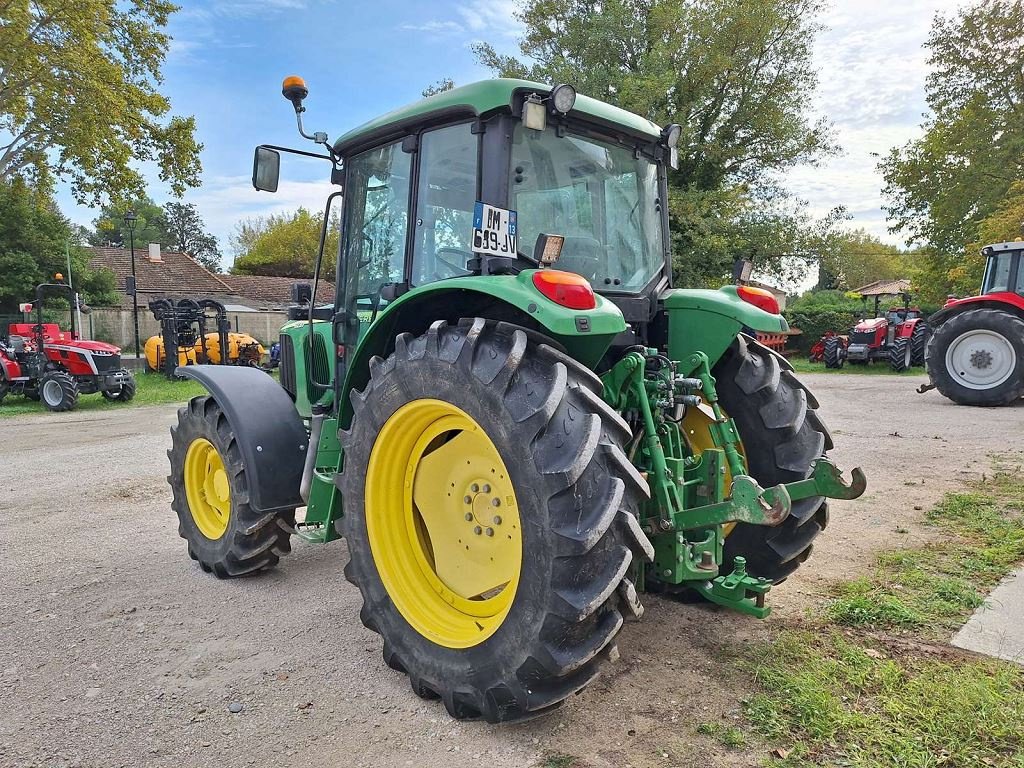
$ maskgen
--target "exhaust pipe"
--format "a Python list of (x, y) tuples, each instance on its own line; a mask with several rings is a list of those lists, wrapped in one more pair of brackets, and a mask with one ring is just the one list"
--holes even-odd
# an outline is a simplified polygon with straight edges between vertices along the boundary
[(318, 404), (313, 406), (310, 427), (310, 434), (300, 486), (300, 495), (303, 501), (308, 504), (318, 448), (324, 422), (328, 412), (327, 407)]

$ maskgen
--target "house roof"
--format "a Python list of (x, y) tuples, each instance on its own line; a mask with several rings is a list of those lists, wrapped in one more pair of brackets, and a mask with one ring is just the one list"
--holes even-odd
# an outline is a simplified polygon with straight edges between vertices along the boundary
[[(296, 278), (248, 275), (221, 274), (216, 277), (228, 285), (232, 292), (248, 299), (254, 300), (265, 305), (288, 305), (291, 301), (291, 287), (295, 282), (302, 282)], [(335, 287), (333, 283), (321, 280), (318, 285), (316, 301), (320, 303), (334, 303)]]
[[(230, 287), (185, 253), (161, 249), (159, 263), (150, 259), (148, 245), (142, 244), (135, 247), (135, 267), (138, 289), (143, 292), (137, 297), (141, 305), (147, 304), (147, 292), (183, 295), (202, 295), (231, 293)], [(123, 293), (125, 286), (125, 278), (132, 274), (132, 258), (130, 249), (106, 247), (88, 247), (91, 268), (105, 268), (111, 270), (115, 276), (117, 289), (122, 293), (122, 305), (131, 306), (131, 299)]]
[(854, 292), (863, 296), (895, 296), (910, 291), (910, 279), (898, 279), (896, 280), (886, 280), (873, 282), (858, 288)]

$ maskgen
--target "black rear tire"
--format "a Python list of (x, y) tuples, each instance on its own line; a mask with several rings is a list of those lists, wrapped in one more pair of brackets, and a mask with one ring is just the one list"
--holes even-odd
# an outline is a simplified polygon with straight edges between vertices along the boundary
[[(818, 403), (806, 387), (798, 381), (789, 363), (749, 337), (740, 336), (713, 370), (722, 406), (737, 425), (743, 444), (750, 474), (764, 487), (806, 479), (810, 474), (812, 463), (833, 447), (830, 435), (817, 413)], [(722, 573), (730, 573), (736, 556), (745, 556), (749, 573), (777, 582), (783, 581), (811, 555), (814, 540), (828, 524), (828, 505), (823, 497), (813, 497), (794, 503), (790, 516), (776, 527), (738, 523), (726, 539)]]
[[(270, 568), (291, 551), (290, 536), (295, 524), (295, 509), (267, 513), (254, 510), (248, 505), (249, 491), (248, 479), (237, 440), (224, 412), (213, 397), (202, 396), (191, 399), (187, 405), (178, 410), (178, 424), (171, 427), (172, 446), (167, 452), (171, 470), (168, 481), (172, 489), (172, 506), (179, 519), (179, 535), (187, 541), (189, 556), (198, 562), (202, 569), (221, 578), (243, 576)], [(190, 445), (198, 439), (205, 439), (213, 444), (220, 456), (227, 474), (230, 491), (230, 513), (226, 530), (218, 539), (210, 539), (199, 529), (190, 509), (186, 492), (184, 475), (185, 457)]]
[(845, 361), (845, 351), (842, 347), (840, 339), (836, 337), (832, 337), (825, 341), (824, 356), (824, 361), (826, 369), (841, 369)]
[[(418, 339), (407, 333), (397, 336), (393, 355), (370, 362), (370, 380), (364, 391), (351, 393), (354, 415), (349, 429), (340, 433), (346, 460), (338, 483), (345, 500), (344, 533), (351, 554), (345, 576), (360, 589), (364, 603), (360, 616), (365, 625), (383, 637), (385, 663), (408, 676), (414, 691), (423, 698), (440, 698), (453, 718), (504, 722), (535, 716), (556, 706), (590, 682), (613, 649), (624, 615), (638, 616), (642, 609), (629, 576), (634, 558), (653, 559), (653, 547), (640, 529), (637, 514), (650, 493), (646, 482), (628, 460), (623, 448), (631, 437), (628, 425), (600, 398), (601, 383), (593, 372), (561, 353), (541, 337), (505, 323), (493, 324), (478, 318), (453, 327), (438, 320)], [(440, 400), (460, 408), (481, 426), (500, 454), (516, 493), (522, 533), (522, 568), (509, 613), (486, 639), (464, 648), (448, 647), (423, 635), (402, 616), (383, 582), (369, 542), (366, 505), (367, 471), (376, 439), (389, 418), (404, 406), (421, 399)]]
[[(927, 345), (926, 364), (928, 374), (940, 393), (958, 404), (987, 407), (1004, 406), (1018, 401), (1024, 394), (1024, 319), (1003, 310), (988, 308), (966, 310), (945, 320), (933, 330)], [(978, 368), (969, 372), (968, 367), (973, 364), (968, 357), (963, 371), (950, 371), (947, 366), (947, 355), (952, 345), (959, 344), (972, 334), (983, 338), (987, 335), (990, 341), (1002, 336), (1002, 342), (997, 342), (991, 350), (985, 350), (985, 343), (979, 343), (977, 352), (982, 353), (977, 360)], [(1004, 349), (1009, 375), (1005, 380), (986, 387), (980, 384), (988, 367), (999, 362), (991, 354), (997, 348)], [(966, 386), (973, 379), (977, 388)], [(986, 351), (988, 356), (987, 367), (985, 358)]]
[(912, 365), (912, 357), (913, 349), (910, 337), (903, 337), (895, 340), (890, 350), (889, 360), (891, 369), (896, 372), (902, 372), (908, 370)]
[(64, 412), (72, 410), (76, 407), (79, 396), (78, 384), (73, 377), (62, 371), (51, 371), (43, 376), (39, 389), (39, 397), (47, 409), (54, 412)]

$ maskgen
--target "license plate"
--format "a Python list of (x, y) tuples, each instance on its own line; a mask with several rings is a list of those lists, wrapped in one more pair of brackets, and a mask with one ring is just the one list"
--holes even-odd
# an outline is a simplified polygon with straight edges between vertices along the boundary
[(475, 205), (473, 227), (473, 252), (514, 258), (517, 250), (517, 212), (491, 206), (478, 201)]

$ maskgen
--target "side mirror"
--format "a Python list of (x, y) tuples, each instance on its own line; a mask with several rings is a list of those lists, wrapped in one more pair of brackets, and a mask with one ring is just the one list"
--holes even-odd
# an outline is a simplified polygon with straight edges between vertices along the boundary
[(292, 284), (291, 289), (291, 296), (293, 304), (302, 305), (309, 304), (312, 300), (312, 287), (310, 283), (306, 282), (297, 282)]
[(259, 191), (276, 192), (278, 188), (280, 168), (280, 155), (278, 151), (261, 146), (255, 148), (252, 181), (254, 189)]
[(79, 302), (78, 307), (79, 310), (82, 314), (87, 315), (91, 314), (92, 310), (90, 306), (83, 302)]

